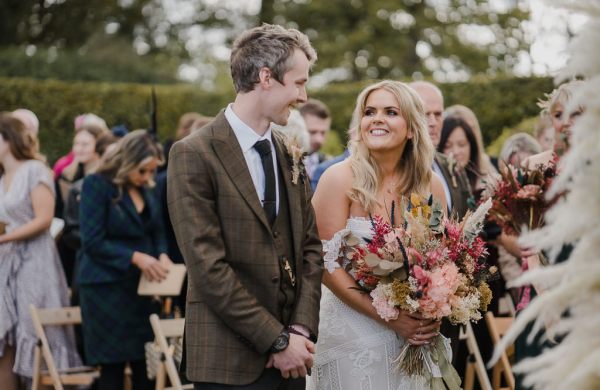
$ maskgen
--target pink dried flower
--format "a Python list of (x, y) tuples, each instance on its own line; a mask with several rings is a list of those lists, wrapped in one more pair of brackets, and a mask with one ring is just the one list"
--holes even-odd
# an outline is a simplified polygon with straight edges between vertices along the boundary
[(395, 320), (397, 319), (399, 314), (399, 310), (389, 303), (388, 299), (383, 291), (381, 283), (378, 287), (369, 294), (373, 299), (372, 304), (376, 309), (379, 316), (386, 321)]
[(519, 190), (516, 195), (515, 195), (517, 199), (529, 200), (534, 201), (538, 199), (539, 199), (542, 189), (539, 185), (533, 184), (529, 184), (525, 185), (520, 189)]

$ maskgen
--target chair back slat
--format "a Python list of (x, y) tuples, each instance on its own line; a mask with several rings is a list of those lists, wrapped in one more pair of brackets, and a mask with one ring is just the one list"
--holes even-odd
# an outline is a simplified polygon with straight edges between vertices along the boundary
[[(32, 390), (39, 390), (42, 385), (53, 385), (55, 390), (63, 390), (65, 385), (90, 385), (99, 375), (99, 369), (91, 367), (72, 367), (59, 371), (56, 366), (44, 328), (46, 326), (68, 326), (82, 323), (80, 307), (68, 307), (53, 309), (38, 309), (31, 303), (29, 307), (32, 323), (39, 341), (34, 350), (34, 368), (32, 384)], [(42, 372), (42, 362), (46, 365), (47, 372)]]
[[(162, 320), (155, 314), (150, 315), (150, 321), (155, 337), (155, 341), (159, 347), (164, 356), (164, 367), (173, 389), (180, 390), (184, 388), (181, 382), (173, 357), (173, 347), (169, 345), (167, 338), (183, 336), (184, 328), (184, 319), (168, 319)], [(157, 382), (157, 389), (158, 387), (158, 380)]]
[(79, 324), (82, 322), (81, 315), (80, 307), (63, 307), (65, 308), (51, 309), (36, 309), (38, 317), (40, 321), (43, 326), (71, 325)]
[(160, 326), (163, 334), (165, 338), (178, 337), (182, 337), (183, 335), (185, 323), (185, 319), (181, 318), (176, 319), (164, 319), (160, 320)]

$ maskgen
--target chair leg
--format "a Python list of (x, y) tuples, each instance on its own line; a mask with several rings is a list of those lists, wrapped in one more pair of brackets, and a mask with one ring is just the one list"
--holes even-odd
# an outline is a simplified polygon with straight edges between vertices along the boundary
[(164, 363), (162, 363), (162, 362), (158, 364), (156, 372), (156, 381), (155, 390), (163, 390), (165, 389), (166, 381), (166, 373)]
[(473, 355), (471, 354), (468, 358), (465, 371), (464, 386), (464, 390), (473, 390), (474, 385), (475, 373), (475, 359)]
[(502, 371), (500, 366), (498, 363), (493, 367), (492, 378), (492, 382), (493, 390), (499, 390), (501, 386), (501, 375)]
[(38, 390), (40, 385), (41, 373), (41, 354), (40, 347), (36, 346), (34, 350), (34, 361), (33, 366), (34, 368), (32, 382), (32, 390)]

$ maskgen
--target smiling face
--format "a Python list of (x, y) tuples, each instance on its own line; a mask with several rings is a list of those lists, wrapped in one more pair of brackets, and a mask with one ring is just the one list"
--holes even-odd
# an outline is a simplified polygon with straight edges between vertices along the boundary
[(560, 102), (556, 102), (552, 108), (550, 113), (553, 127), (555, 131), (554, 142), (555, 140), (554, 149), (560, 154), (568, 149), (571, 132), (571, 128), (576, 120), (582, 113), (582, 109), (577, 109), (569, 113), (565, 111), (564, 105)]
[(395, 95), (384, 89), (377, 89), (369, 94), (366, 100), (360, 123), (360, 129), (361, 137), (366, 147), (372, 152), (378, 152), (392, 150), (398, 150), (401, 155), (407, 140), (412, 137), (408, 129), (406, 120), (402, 117), (400, 107)]
[(159, 163), (159, 160), (155, 157), (148, 157), (141, 162), (138, 167), (133, 170), (129, 173), (127, 177), (130, 184), (136, 187), (142, 187), (150, 183), (153, 178)]
[[(263, 106), (265, 109), (265, 116), (273, 123), (284, 126), (286, 125), (292, 108), (307, 101), (306, 83), (308, 79), (310, 64), (308, 59), (305, 53), (299, 49), (295, 49), (294, 54), (289, 60), (292, 65), (288, 71), (284, 74), (283, 83), (279, 82), (269, 74), (267, 75), (266, 88), (266, 92), (263, 96)], [(266, 67), (265, 72), (270, 72)]]
[(75, 160), (81, 163), (85, 164), (98, 158), (99, 157), (95, 152), (96, 139), (94, 137), (91, 133), (85, 130), (81, 130), (74, 136), (73, 147), (73, 151)]

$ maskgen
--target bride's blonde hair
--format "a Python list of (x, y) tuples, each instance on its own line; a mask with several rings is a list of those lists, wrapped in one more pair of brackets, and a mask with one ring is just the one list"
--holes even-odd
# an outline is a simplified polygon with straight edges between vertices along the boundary
[(400, 180), (396, 188), (396, 192), (400, 197), (412, 193), (427, 195), (430, 191), (431, 172), (434, 154), (434, 148), (427, 131), (427, 125), (426, 116), (422, 101), (416, 92), (405, 84), (400, 82), (389, 80), (384, 80), (366, 87), (359, 95), (353, 115), (351, 125), (357, 135), (349, 143), (350, 155), (349, 159), (354, 179), (349, 195), (352, 200), (360, 203), (367, 211), (371, 212), (374, 206), (379, 204), (376, 198), (377, 191), (381, 183), (381, 173), (377, 163), (364, 143), (363, 137), (360, 127), (367, 99), (372, 92), (382, 89), (391, 93), (395, 96), (399, 106), (401, 115), (407, 124), (408, 133), (413, 136), (407, 141), (396, 168)]

